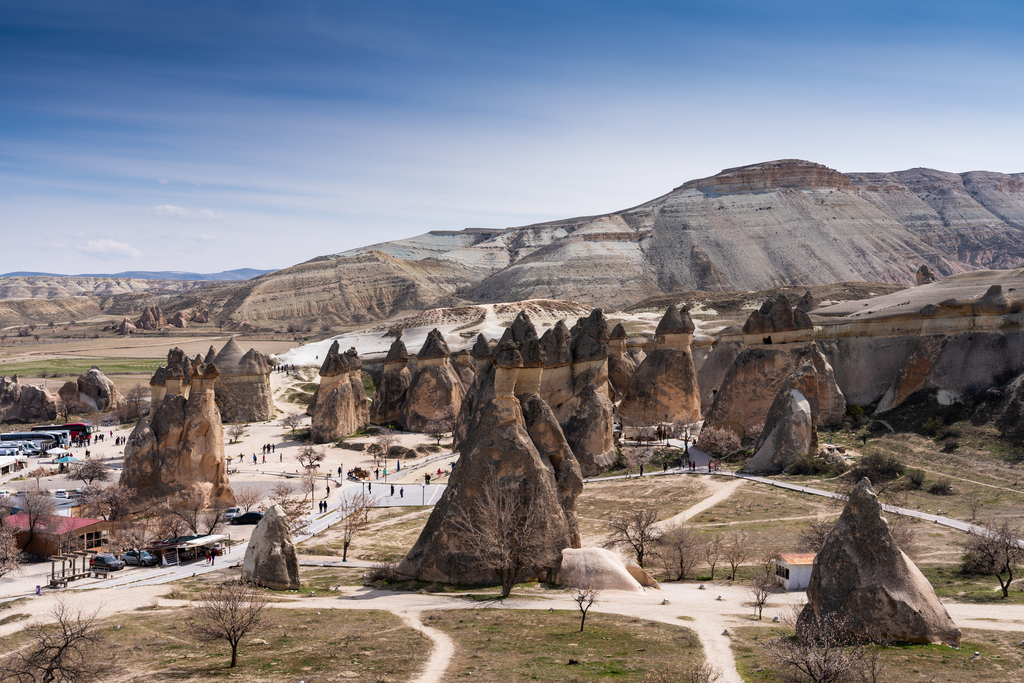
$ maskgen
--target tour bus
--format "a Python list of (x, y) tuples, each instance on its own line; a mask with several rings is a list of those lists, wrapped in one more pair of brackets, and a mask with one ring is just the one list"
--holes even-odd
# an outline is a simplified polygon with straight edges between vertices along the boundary
[(44, 452), (55, 446), (63, 444), (65, 433), (59, 433), (35, 431), (31, 432), (13, 432), (0, 434), (0, 446), (7, 442), (30, 442), (36, 445), (39, 451)]
[(61, 425), (44, 425), (34, 426), (30, 429), (34, 432), (68, 432), (71, 440), (78, 439), (90, 439), (93, 432), (93, 427), (85, 423), (68, 423)]

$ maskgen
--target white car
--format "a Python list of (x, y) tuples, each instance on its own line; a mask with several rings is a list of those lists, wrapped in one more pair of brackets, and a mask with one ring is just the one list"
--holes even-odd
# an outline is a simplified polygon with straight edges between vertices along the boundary
[(69, 499), (69, 491), (61, 489), (54, 492), (54, 497), (62, 499)]
[(227, 520), (233, 519), (235, 517), (241, 514), (241, 511), (239, 507), (232, 507), (225, 510), (224, 514), (224, 518)]

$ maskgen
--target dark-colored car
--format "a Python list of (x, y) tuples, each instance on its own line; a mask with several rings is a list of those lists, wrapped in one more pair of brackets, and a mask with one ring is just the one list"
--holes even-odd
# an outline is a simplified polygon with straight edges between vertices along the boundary
[(263, 517), (263, 513), (257, 512), (249, 512), (235, 517), (230, 520), (231, 525), (241, 525), (258, 524)]
[(128, 551), (122, 554), (120, 559), (128, 565), (155, 566), (158, 562), (157, 558), (148, 552), (144, 550), (140, 552), (136, 551)]
[(95, 569), (104, 569), (112, 571), (123, 569), (126, 563), (112, 554), (105, 553), (93, 556), (90, 560), (90, 568)]

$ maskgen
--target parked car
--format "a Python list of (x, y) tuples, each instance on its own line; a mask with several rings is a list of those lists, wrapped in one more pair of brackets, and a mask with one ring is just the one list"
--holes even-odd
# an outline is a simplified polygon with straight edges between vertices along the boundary
[(225, 510), (224, 517), (226, 520), (230, 520), (242, 514), (240, 507), (232, 507)]
[(128, 551), (122, 554), (120, 559), (127, 565), (154, 566), (158, 563), (157, 557), (144, 550), (142, 551)]
[(94, 555), (90, 560), (90, 568), (95, 569), (119, 570), (125, 568), (125, 562), (113, 555), (108, 553)]
[(263, 513), (257, 512), (250, 512), (234, 517), (229, 522), (234, 525), (241, 525), (258, 524), (263, 517)]
[(69, 499), (69, 494), (67, 490), (60, 489), (54, 492), (54, 498)]

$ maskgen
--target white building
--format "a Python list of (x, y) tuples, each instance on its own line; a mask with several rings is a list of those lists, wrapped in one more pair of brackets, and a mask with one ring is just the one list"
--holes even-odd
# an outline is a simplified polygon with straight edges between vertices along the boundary
[(816, 553), (787, 553), (780, 556), (776, 561), (776, 581), (785, 591), (805, 590), (809, 583)]

